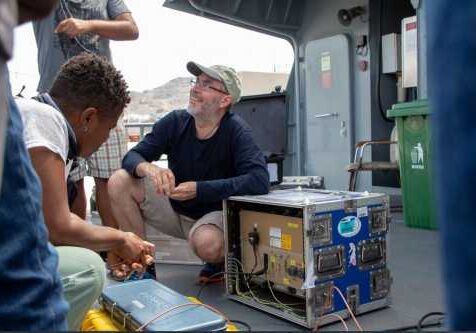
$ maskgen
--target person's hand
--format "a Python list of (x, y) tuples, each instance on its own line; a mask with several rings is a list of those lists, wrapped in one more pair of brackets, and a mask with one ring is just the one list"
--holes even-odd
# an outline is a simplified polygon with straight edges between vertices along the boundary
[(56, 33), (63, 33), (67, 34), (69, 38), (74, 38), (79, 35), (85, 33), (90, 32), (91, 25), (89, 21), (73, 18), (69, 18), (64, 20), (59, 23), (55, 30)]
[(124, 240), (123, 244), (111, 250), (114, 253), (120, 258), (129, 264), (133, 262), (138, 262), (146, 265), (146, 259), (145, 255), (153, 256), (155, 252), (155, 245), (149, 242), (143, 240), (132, 232), (124, 232)]
[(170, 169), (164, 168), (159, 167), (151, 163), (143, 162), (138, 165), (136, 169), (136, 174), (140, 177), (148, 177), (151, 181), (153, 185), (156, 192), (161, 195), (170, 196), (175, 187), (175, 177), (173, 173)]
[(196, 197), (197, 193), (197, 183), (195, 182), (185, 182), (180, 184), (172, 191), (172, 192), (169, 197), (175, 200), (182, 201), (193, 199)]
[(107, 255), (107, 266), (111, 271), (111, 275), (113, 279), (120, 280), (127, 280), (135, 271), (141, 278), (145, 271), (147, 266), (154, 264), (154, 260), (152, 256), (144, 253), (143, 255), (146, 265), (136, 262), (130, 264), (126, 264), (125, 261), (118, 256), (112, 251), (109, 251)]
[(150, 265), (150, 264), (155, 261), (153, 260), (155, 255), (155, 246), (154, 244), (147, 241), (143, 241), (144, 250), (142, 253), (142, 260), (140, 260), (146, 264), (146, 265)]
[(125, 261), (112, 251), (107, 252), (107, 267), (110, 269), (112, 278), (116, 279), (117, 280), (126, 280), (128, 276), (132, 273), (130, 265), (126, 264)]
[(112, 276), (117, 279), (126, 279), (134, 272), (138, 272), (139, 275), (142, 275), (146, 269), (146, 267), (154, 263), (155, 245), (142, 239), (133, 233), (129, 232), (124, 232), (125, 239), (123, 244), (115, 248), (108, 252), (107, 261), (108, 265), (111, 270)]

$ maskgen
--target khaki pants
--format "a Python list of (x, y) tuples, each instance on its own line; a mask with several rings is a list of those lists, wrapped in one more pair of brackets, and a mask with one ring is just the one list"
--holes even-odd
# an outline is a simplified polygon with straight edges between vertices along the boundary
[(223, 231), (223, 224), (222, 211), (213, 211), (196, 220), (186, 216), (178, 214), (171, 205), (168, 197), (156, 193), (149, 179), (146, 176), (143, 180), (143, 184), (145, 196), (144, 200), (140, 205), (141, 212), (145, 223), (153, 227), (159, 231), (171, 236), (183, 239), (188, 239), (199, 226), (204, 225), (214, 225)]

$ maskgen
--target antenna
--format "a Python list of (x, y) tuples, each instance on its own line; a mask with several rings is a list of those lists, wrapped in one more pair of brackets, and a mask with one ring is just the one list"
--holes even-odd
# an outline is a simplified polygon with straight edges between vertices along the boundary
[(26, 88), (25, 84), (24, 86), (23, 84), (22, 87), (19, 93), (15, 95), (17, 96), (15, 97), (19, 97), (23, 98), (24, 96), (22, 94)]

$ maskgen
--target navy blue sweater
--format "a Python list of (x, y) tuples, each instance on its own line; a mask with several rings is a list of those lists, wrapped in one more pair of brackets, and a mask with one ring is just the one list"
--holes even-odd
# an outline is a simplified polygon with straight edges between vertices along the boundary
[(151, 162), (159, 159), (162, 154), (167, 154), (169, 167), (175, 175), (176, 185), (189, 181), (197, 181), (197, 197), (191, 200), (183, 201), (171, 200), (172, 207), (179, 213), (197, 219), (209, 212), (222, 209), (222, 200), (234, 195), (266, 194), (269, 190), (269, 176), (263, 155), (252, 138), (251, 129), (240, 117), (230, 112), (225, 114), (217, 131), (211, 138), (203, 140), (197, 139), (194, 118), (184, 110), (172, 112), (154, 124), (152, 132), (148, 134), (132, 149), (127, 153), (123, 160), (122, 165), (131, 175), (135, 175), (135, 170), (138, 164), (144, 161)]

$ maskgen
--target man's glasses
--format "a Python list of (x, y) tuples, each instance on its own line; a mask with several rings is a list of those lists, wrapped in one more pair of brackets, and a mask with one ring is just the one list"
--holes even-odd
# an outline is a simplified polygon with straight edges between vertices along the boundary
[(229, 95), (229, 93), (225, 91), (215, 87), (211, 86), (211, 82), (207, 82), (207, 81), (204, 82), (194, 78), (190, 80), (190, 85), (193, 89), (193, 87), (198, 87), (202, 89), (209, 90), (213, 90), (224, 94)]

